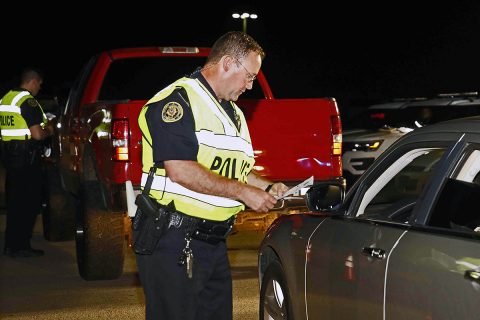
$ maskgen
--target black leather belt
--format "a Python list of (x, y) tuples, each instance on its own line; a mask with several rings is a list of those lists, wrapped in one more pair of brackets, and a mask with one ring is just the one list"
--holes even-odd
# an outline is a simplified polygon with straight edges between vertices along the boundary
[(217, 221), (200, 218), (192, 216), (176, 211), (170, 213), (170, 215), (168, 227), (182, 228), (189, 232), (192, 238), (212, 244), (218, 244), (218, 243), (226, 240), (226, 238), (232, 229), (235, 218), (234, 216), (224, 221)]

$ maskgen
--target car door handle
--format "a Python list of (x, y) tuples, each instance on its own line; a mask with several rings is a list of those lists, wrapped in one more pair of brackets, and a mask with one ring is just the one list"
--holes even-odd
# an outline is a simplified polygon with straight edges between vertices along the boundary
[(464, 277), (469, 280), (471, 280), (480, 283), (480, 271), (476, 270), (469, 270), (465, 271)]
[(378, 259), (382, 259), (386, 258), (386, 251), (382, 249), (377, 248), (365, 247), (362, 250), (362, 254)]

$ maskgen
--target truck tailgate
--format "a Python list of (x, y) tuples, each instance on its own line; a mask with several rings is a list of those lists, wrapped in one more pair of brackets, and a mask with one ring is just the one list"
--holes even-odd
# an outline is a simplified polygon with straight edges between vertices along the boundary
[(317, 179), (329, 179), (341, 176), (341, 155), (332, 155), (332, 148), (333, 143), (331, 118), (339, 115), (337, 105), (334, 99), (326, 98), (322, 99), (287, 99), (265, 100), (258, 101), (254, 100), (243, 100), (238, 103), (244, 112), (248, 122), (253, 145), (256, 155), (255, 169), (262, 175), (274, 180), (289, 181), (300, 181), (312, 175)]

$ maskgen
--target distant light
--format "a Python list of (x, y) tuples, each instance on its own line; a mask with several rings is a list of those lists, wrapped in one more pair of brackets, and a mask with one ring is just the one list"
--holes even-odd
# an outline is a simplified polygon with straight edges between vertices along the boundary
[(254, 13), (243, 12), (242, 14), (237, 13), (233, 13), (232, 16), (235, 19), (241, 19), (242, 21), (242, 29), (245, 34), (247, 31), (247, 20), (250, 19), (257, 19), (258, 17), (258, 15)]

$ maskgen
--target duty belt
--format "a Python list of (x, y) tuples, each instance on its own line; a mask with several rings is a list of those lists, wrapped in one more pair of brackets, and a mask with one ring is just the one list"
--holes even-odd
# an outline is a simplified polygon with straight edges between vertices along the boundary
[(232, 229), (235, 218), (234, 216), (224, 221), (217, 221), (199, 218), (181, 213), (183, 212), (174, 211), (170, 213), (168, 228), (172, 227), (185, 229), (190, 235), (194, 239), (207, 242), (211, 244), (217, 244), (220, 242), (224, 241)]

